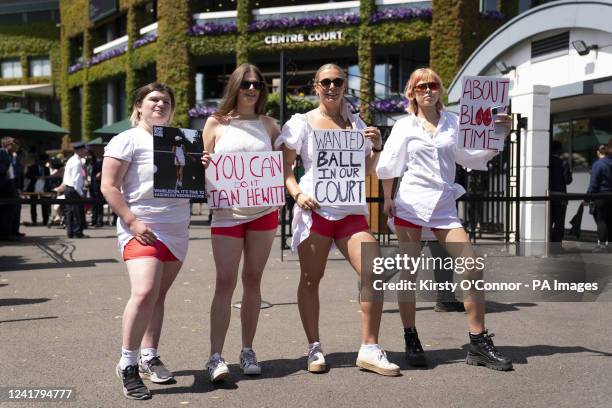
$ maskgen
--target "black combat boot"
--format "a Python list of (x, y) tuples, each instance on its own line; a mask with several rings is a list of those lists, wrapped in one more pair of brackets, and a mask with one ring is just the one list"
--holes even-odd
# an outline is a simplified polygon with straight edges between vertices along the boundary
[(488, 334), (488, 330), (476, 335), (469, 333), (470, 341), (470, 345), (466, 359), (466, 363), (472, 365), (483, 365), (488, 368), (501, 371), (507, 371), (512, 369), (513, 367), (511, 360), (503, 355), (495, 346), (493, 343), (492, 338), (495, 334)]
[(416, 328), (404, 328), (404, 332), (405, 346), (406, 350), (405, 357), (408, 362), (410, 366), (418, 367), (422, 367), (427, 366), (427, 362), (425, 356), (424, 351), (421, 345)]

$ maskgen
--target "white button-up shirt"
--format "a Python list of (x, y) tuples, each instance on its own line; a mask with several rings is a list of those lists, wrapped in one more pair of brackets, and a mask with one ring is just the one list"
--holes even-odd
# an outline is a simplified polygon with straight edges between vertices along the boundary
[(457, 147), (458, 125), (457, 116), (442, 110), (435, 134), (433, 136), (424, 130), (423, 122), (413, 114), (399, 120), (395, 123), (379, 160), (376, 171), (379, 179), (387, 179), (402, 177), (395, 200), (397, 215), (409, 221), (418, 220), (417, 225), (432, 227), (455, 227), (457, 219), (455, 200), (465, 193), (465, 188), (455, 183), (455, 162), (467, 168), (478, 170), (487, 170), (487, 162), (499, 152), (490, 150), (468, 150)]
[(83, 188), (84, 184), (83, 171), (83, 166), (80, 157), (76, 153), (66, 162), (65, 169), (63, 179), (63, 183), (65, 186), (69, 186), (75, 189), (79, 194), (79, 195), (84, 196)]

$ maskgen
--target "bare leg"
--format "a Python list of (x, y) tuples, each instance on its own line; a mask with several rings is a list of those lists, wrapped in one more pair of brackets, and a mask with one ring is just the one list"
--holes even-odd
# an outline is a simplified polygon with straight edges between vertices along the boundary
[(126, 261), (127, 268), (131, 286), (131, 294), (123, 314), (123, 335), (122, 348), (129, 350), (136, 350), (140, 345), (147, 327), (152, 317), (160, 289), (163, 271), (163, 264), (158, 259), (149, 257), (147, 258), (140, 258)]
[[(409, 250), (409, 252), (415, 252), (407, 254), (412, 257), (418, 256), (417, 250), (420, 246), (421, 236), (422, 229), (396, 226), (396, 234), (400, 243), (407, 244), (403, 246)], [(403, 326), (405, 328), (416, 327), (416, 301), (409, 299), (398, 299), (398, 307)]]
[(231, 316), (231, 303), (232, 297), (237, 281), (238, 269), (244, 244), (243, 238), (237, 238), (220, 235), (212, 235), (212, 244), (213, 252), (216, 268), (216, 279), (215, 292), (212, 303), (210, 312), (211, 320), (210, 338), (211, 344), (211, 355), (222, 352), (226, 334), (228, 329)]
[[(470, 243), (467, 235), (462, 228), (454, 228), (456, 229), (433, 231), (440, 243), (444, 244), (448, 253), (454, 258), (461, 257), (477, 257)], [(483, 295), (481, 291), (472, 291), (467, 299), (471, 300), (465, 301), (464, 304), (468, 317), (468, 325), (470, 333), (482, 333), (485, 329), (485, 306), (484, 299), (476, 302), (475, 297)], [(464, 279), (468, 277), (466, 272)]]
[(158, 348), (163, 323), (164, 313), (164, 305), (166, 296), (178, 273), (183, 263), (179, 261), (172, 262), (163, 262), (163, 271), (158, 295), (152, 317), (148, 325), (141, 343), (141, 348)]
[(311, 233), (309, 237), (301, 243), (298, 249), (301, 273), (298, 289), (298, 306), (303, 326), (309, 343), (312, 343), (320, 340), (319, 331), (319, 295), (318, 290), (320, 281), (323, 277), (328, 256), (332, 243), (332, 238), (325, 237), (315, 233)]
[(242, 336), (242, 346), (251, 348), (256, 331), (261, 303), (261, 292), (260, 288), (262, 275), (270, 253), (276, 230), (268, 231), (247, 231), (244, 243), (244, 258), (242, 275), (243, 291), (242, 303), (240, 312), (241, 316)]
[[(362, 344), (377, 344), (383, 305), (383, 301), (360, 301), (361, 312), (362, 334)], [(361, 231), (350, 236), (336, 241), (336, 245), (340, 251), (350, 263), (360, 277), (362, 272), (361, 263), (361, 243), (378, 243), (375, 239), (369, 232)]]

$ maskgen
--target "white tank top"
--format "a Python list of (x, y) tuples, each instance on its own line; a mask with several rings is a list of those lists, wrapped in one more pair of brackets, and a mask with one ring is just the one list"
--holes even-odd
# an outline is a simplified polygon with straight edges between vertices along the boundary
[[(273, 151), (271, 139), (261, 119), (249, 120), (241, 120), (233, 119), (226, 127), (221, 137), (215, 144), (214, 153), (227, 153), (248, 152), (269, 151)], [(254, 207), (252, 208), (226, 208), (213, 210), (211, 227), (229, 227), (239, 225), (251, 221), (276, 210), (277, 207)]]

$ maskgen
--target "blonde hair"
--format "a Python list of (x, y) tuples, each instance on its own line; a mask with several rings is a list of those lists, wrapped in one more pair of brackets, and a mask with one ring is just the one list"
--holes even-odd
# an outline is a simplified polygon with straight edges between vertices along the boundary
[(133, 108), (132, 113), (130, 117), (130, 121), (133, 127), (136, 127), (139, 123), (141, 114), (138, 110), (142, 105), (142, 103), (148, 94), (152, 92), (156, 91), (168, 94), (170, 98), (171, 104), (171, 119), (173, 115), (175, 107), (175, 101), (174, 92), (171, 87), (161, 83), (154, 82), (139, 88), (134, 92), (134, 100), (132, 108)]
[(255, 105), (255, 113), (259, 115), (265, 114), (268, 92), (263, 75), (257, 66), (249, 63), (243, 63), (232, 72), (225, 88), (223, 98), (217, 110), (213, 115), (214, 117), (219, 118), (227, 116), (236, 108), (238, 95), (240, 91), (240, 85), (247, 73), (252, 73), (256, 75), (259, 81), (263, 82), (264, 86), (260, 91), (258, 99)]
[(418, 103), (417, 103), (414, 89), (418, 82), (425, 80), (426, 81), (435, 82), (440, 85), (439, 98), (436, 104), (436, 107), (438, 111), (444, 110), (444, 104), (441, 102), (446, 92), (441, 79), (437, 73), (430, 68), (420, 68), (413, 71), (405, 87), (404, 93), (409, 102), (407, 112), (417, 115), (418, 111)]
[[(334, 63), (328, 63), (321, 66), (316, 72), (314, 78), (313, 89), (319, 84), (319, 79), (322, 72), (329, 69), (334, 69), (341, 73), (340, 77), (344, 79), (344, 92), (348, 87), (347, 83), (348, 79), (345, 71), (341, 67)], [(345, 120), (352, 123), (352, 114), (349, 105), (344, 98), (344, 94), (342, 97), (340, 109), (340, 116)]]

